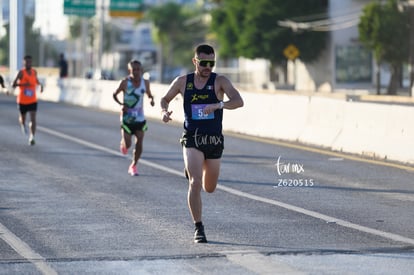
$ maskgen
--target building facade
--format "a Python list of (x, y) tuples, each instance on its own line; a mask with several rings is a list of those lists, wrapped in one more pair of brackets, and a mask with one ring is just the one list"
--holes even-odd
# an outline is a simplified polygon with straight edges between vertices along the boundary
[(342, 89), (352, 89), (373, 88), (374, 63), (372, 59), (372, 53), (361, 45), (359, 41), (358, 24), (364, 6), (370, 2), (369, 0), (355, 0), (337, 1), (333, 0), (329, 2), (328, 22), (325, 26), (329, 34), (328, 44), (324, 53), (316, 62), (309, 64), (304, 64), (299, 60), (291, 61), (290, 73), (295, 75), (294, 85), (296, 90), (333, 92)]

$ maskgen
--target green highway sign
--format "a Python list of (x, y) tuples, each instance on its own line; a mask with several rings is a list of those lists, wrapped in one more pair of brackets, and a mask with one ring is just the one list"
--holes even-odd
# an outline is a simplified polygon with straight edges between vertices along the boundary
[(96, 5), (95, 0), (64, 0), (64, 14), (67, 15), (74, 15), (84, 17), (92, 17), (95, 15), (96, 11)]
[(109, 14), (113, 17), (128, 17), (141, 18), (143, 15), (143, 1), (141, 0), (111, 0), (110, 3)]

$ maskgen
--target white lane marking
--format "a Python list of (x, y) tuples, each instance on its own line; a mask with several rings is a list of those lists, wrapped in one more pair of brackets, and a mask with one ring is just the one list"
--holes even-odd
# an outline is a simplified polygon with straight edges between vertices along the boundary
[[(400, 235), (382, 231), (353, 223), (340, 219), (313, 211), (278, 201), (250, 194), (228, 187), (218, 184), (217, 189), (242, 197), (280, 207), (309, 216), (326, 221), (328, 223), (332, 223), (334, 222), (339, 225), (356, 230), (378, 236), (395, 241), (406, 243), (414, 245), (414, 239), (405, 237)], [(65, 139), (73, 141), (77, 143), (113, 154), (117, 155), (121, 155), (121, 153), (95, 144), (49, 129), (42, 127), (38, 127), (39, 130), (43, 131), (55, 136), (61, 137)], [(141, 159), (140, 160), (142, 163), (157, 169), (179, 176), (184, 177), (183, 173), (155, 163)]]
[[(46, 128), (45, 127), (37, 126), (37, 130), (38, 129), (51, 135), (64, 139), (95, 149), (111, 154), (123, 156), (120, 152), (89, 142), (72, 136), (67, 135), (63, 133), (59, 132)], [(146, 165), (154, 168), (160, 170), (173, 174), (180, 176), (183, 176), (183, 172), (179, 172), (170, 168), (163, 166), (153, 162), (147, 161), (143, 159), (140, 159), (140, 163), (142, 163)]]
[(335, 223), (342, 226), (353, 229), (363, 232), (368, 233), (379, 236), (396, 241), (407, 243), (414, 245), (414, 239), (409, 238), (405, 237), (399, 235), (378, 230), (356, 224), (340, 219), (335, 218), (331, 216), (326, 215), (299, 207), (274, 200), (265, 198), (258, 196), (250, 194), (231, 188), (223, 186), (217, 186), (217, 188), (237, 196), (243, 197), (254, 200), (273, 205), (277, 206), (296, 212), (319, 219), (326, 221), (328, 223)]
[(35, 252), (23, 241), (6, 228), (5, 226), (0, 223), (0, 238), (2, 239), (20, 255), (25, 259), (29, 261), (34, 264), (39, 271), (46, 275), (51, 275), (58, 274), (54, 269), (47, 264), (45, 258)]

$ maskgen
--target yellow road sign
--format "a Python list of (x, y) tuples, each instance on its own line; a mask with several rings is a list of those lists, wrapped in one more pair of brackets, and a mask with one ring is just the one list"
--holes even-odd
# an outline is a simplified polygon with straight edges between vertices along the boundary
[(300, 54), (300, 52), (296, 46), (292, 44), (290, 44), (285, 48), (283, 52), (286, 58), (293, 60), (297, 58)]

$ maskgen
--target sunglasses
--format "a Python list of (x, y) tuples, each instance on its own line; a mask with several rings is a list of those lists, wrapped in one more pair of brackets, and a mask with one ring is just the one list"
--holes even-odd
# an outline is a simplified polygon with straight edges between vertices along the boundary
[(206, 67), (207, 67), (208, 63), (210, 66), (210, 67), (214, 67), (215, 65), (215, 60), (208, 60), (200, 59), (196, 58), (196, 60), (199, 66)]

